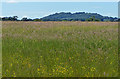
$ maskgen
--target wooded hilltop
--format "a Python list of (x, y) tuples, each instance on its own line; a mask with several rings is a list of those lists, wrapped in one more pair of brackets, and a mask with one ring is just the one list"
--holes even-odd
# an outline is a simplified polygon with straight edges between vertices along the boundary
[(18, 16), (14, 16), (10, 17), (12, 16), (8, 17), (1, 17), (0, 20), (4, 21), (107, 21), (116, 22), (120, 20), (120, 19), (116, 18), (118, 17), (113, 17), (103, 16), (99, 14), (95, 13), (91, 13), (79, 12), (74, 13), (68, 12), (61, 12), (59, 13), (51, 14), (51, 15), (40, 18), (37, 18), (33, 19), (25, 17), (19, 20), (18, 20)]

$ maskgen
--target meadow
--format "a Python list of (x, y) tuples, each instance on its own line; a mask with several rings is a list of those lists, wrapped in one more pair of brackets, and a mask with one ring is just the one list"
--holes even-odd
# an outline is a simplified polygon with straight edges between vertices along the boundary
[(17, 22), (4, 21), (6, 22), (2, 22), (2, 76), (5, 77), (114, 77), (118, 76), (118, 23), (116, 22), (63, 22), (20, 22), (15, 21)]

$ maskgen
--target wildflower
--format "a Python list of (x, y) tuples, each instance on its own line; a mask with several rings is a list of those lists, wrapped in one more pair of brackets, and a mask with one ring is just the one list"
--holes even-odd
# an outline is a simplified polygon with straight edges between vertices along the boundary
[(31, 64), (28, 64), (29, 69), (31, 66)]
[(15, 71), (13, 74), (15, 78), (16, 76)]
[(54, 72), (55, 72), (54, 68), (53, 71)]
[(83, 65), (82, 69), (86, 69)]
[(51, 76), (53, 74), (48, 74)]
[(94, 71), (97, 70), (93, 67), (92, 66), (91, 71)]
[(114, 69), (113, 72), (116, 72)]
[(17, 63), (18, 65), (18, 60)]
[(8, 68), (6, 71), (8, 72)]
[(40, 71), (40, 68), (37, 68), (37, 71)]
[(112, 64), (112, 63), (113, 62), (109, 63)]
[(104, 71), (104, 76), (106, 74)]
[(71, 57), (69, 57), (69, 60), (71, 60)]
[(59, 60), (59, 58), (56, 58), (56, 60)]
[(72, 67), (69, 68), (72, 69)]
[(12, 63), (10, 65), (12, 68)]
[(41, 56), (40, 56), (41, 58), (43, 57)]
[(62, 72), (63, 74), (63, 71)]

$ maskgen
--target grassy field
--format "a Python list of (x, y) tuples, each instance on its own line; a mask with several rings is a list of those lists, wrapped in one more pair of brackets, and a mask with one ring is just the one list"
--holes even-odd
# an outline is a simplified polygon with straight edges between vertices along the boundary
[(116, 77), (118, 74), (118, 23), (116, 22), (3, 22), (3, 26), (2, 32), (3, 30), (2, 51), (2, 58), (3, 56), (2, 62), (3, 60), (2, 71), (3, 69), (2, 76), (5, 77)]
[(2, 76), (2, 22), (0, 20), (0, 79)]

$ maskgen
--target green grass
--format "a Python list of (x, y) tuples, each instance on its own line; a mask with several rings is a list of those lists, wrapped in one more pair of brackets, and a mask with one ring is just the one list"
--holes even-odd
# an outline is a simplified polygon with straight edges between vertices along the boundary
[(117, 23), (107, 22), (97, 22), (92, 22), (88, 23), (88, 22), (85, 23), (79, 22), (30, 22), (3, 22), (3, 31), (2, 50), (2, 54), (3, 60), (2, 58), (3, 63), (2, 68), (3, 69), (2, 76), (5, 77), (116, 77), (118, 74), (118, 28)]

